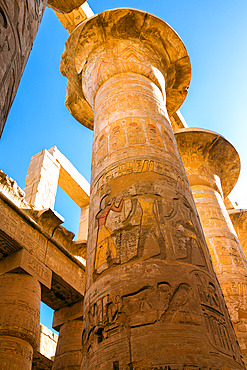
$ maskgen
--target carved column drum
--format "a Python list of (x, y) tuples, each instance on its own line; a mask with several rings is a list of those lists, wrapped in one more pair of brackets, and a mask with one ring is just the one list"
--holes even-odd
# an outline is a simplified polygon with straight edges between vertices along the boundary
[(83, 350), (82, 369), (218, 369), (243, 369), (240, 353), (220, 289), (214, 272), (193, 199), (168, 116), (173, 114), (185, 99), (190, 79), (190, 63), (185, 47), (176, 33), (161, 19), (141, 11), (128, 9), (117, 9), (102, 13), (86, 21), (73, 32), (67, 42), (61, 68), (69, 81), (66, 105), (77, 120), (88, 127), (94, 127), (94, 132), (87, 260), (87, 289), (84, 303)]
[(0, 276), (0, 365), (0, 369), (9, 370), (28, 370), (32, 369), (32, 364), (33, 352), (37, 347), (39, 341), (40, 327), (39, 319), (40, 315), (41, 288), (39, 282), (31, 276), (26, 274), (20, 274), (8, 273)]
[(247, 261), (232, 224), (223, 200), (230, 192), (234, 186), (238, 178), (240, 169), (240, 162), (238, 154), (235, 149), (225, 138), (211, 131), (200, 129), (183, 129), (177, 131), (175, 135), (183, 162), (187, 173), (196, 205), (207, 241), (217, 276), (219, 280), (230, 315), (240, 346), (246, 365), (247, 363), (247, 299), (246, 295), (247, 281)]
[(58, 340), (54, 362), (51, 370), (63, 370), (70, 369), (79, 370), (81, 367), (82, 334), (83, 326), (81, 320), (72, 320), (62, 325), (59, 331), (59, 335)]

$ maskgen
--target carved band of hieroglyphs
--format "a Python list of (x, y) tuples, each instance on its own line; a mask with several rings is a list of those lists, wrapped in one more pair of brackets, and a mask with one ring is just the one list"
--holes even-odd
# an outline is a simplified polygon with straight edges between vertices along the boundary
[(16, 338), (12, 339), (10, 338), (12, 337), (7, 337), (9, 338), (4, 338), (4, 341), (0, 340), (0, 353), (11, 354), (15, 353), (15, 354), (19, 355), (25, 359), (31, 361), (32, 361), (32, 358), (33, 352), (30, 348), (28, 344), (24, 342), (22, 344), (20, 341), (16, 341)]
[(51, 288), (52, 273), (50, 269), (49, 269), (41, 262), (24, 249), (22, 250), (11, 254), (4, 259), (5, 260), (0, 260), (0, 275), (13, 271), (20, 268), (35, 278), (49, 289)]
[(183, 324), (200, 325), (200, 319), (195, 315), (190, 314), (188, 308), (191, 298), (191, 287), (185, 283), (181, 283), (175, 286), (166, 281), (161, 281), (153, 285), (144, 286), (136, 291), (127, 294), (111, 296), (111, 294), (107, 294), (89, 306), (84, 324), (83, 337), (83, 341), (91, 340), (102, 341), (118, 333), (120, 327), (132, 328), (145, 325), (150, 325), (157, 322), (164, 323), (170, 322)]
[(30, 252), (35, 254), (38, 250), (39, 259), (44, 260), (45, 254), (46, 242), (45, 237), (35, 230), (31, 228), (30, 232), (27, 232), (27, 225), (25, 222), (0, 200), (0, 229), (6, 234), (15, 240), (12, 242), (17, 242), (18, 245), (26, 248)]
[(108, 183), (112, 180), (122, 176), (141, 173), (155, 173), (159, 175), (164, 176), (176, 182), (178, 188), (182, 189), (185, 181), (187, 185), (187, 179), (185, 176), (181, 178), (182, 175), (180, 170), (170, 163), (154, 160), (156, 159), (150, 159), (136, 158), (130, 160), (122, 161), (109, 168), (102, 174), (93, 182), (92, 186), (96, 192), (104, 185)]
[(152, 119), (145, 117), (129, 117), (115, 121), (102, 130), (95, 139), (94, 146), (98, 150), (94, 151), (94, 159), (99, 163), (110, 153), (129, 146), (139, 146), (144, 144), (160, 150), (158, 151), (162, 156), (167, 154), (168, 151), (171, 155), (177, 155), (177, 150), (175, 140), (171, 128), (168, 123), (164, 124)]
[(230, 334), (229, 327), (229, 323), (226, 319), (225, 312), (223, 308), (224, 304), (223, 298), (218, 294), (215, 283), (212, 282), (209, 276), (205, 273), (201, 271), (195, 271), (194, 274), (198, 292), (200, 297), (202, 313), (204, 320), (206, 328), (206, 332), (209, 340), (212, 345), (220, 351), (225, 353), (231, 355), (235, 352), (234, 343)]
[(207, 269), (207, 264), (204, 255), (205, 246), (203, 244), (198, 220), (192, 207), (186, 198), (178, 191), (161, 179), (149, 182), (143, 181), (135, 183), (117, 195), (117, 197), (111, 198), (110, 192), (103, 195), (100, 201), (99, 210), (95, 217), (97, 224), (97, 233), (95, 253), (94, 270), (95, 278), (104, 271), (112, 266), (140, 259), (145, 259), (156, 258), (164, 260), (175, 260), (195, 265)]

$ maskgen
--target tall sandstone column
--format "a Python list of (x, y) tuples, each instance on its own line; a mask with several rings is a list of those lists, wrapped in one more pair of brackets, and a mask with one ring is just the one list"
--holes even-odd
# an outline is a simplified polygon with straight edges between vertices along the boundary
[(183, 162), (186, 170), (191, 187), (193, 195), (210, 251), (216, 273), (223, 291), (225, 299), (235, 330), (246, 365), (247, 363), (247, 300), (246, 296), (247, 280), (247, 261), (232, 224), (223, 200), (230, 192), (234, 186), (238, 178), (240, 169), (240, 163), (238, 154), (235, 149), (225, 138), (211, 131), (200, 129), (182, 129), (177, 131), (175, 135)]
[[(2, 133), (9, 111), (14, 99), (19, 83), (27, 61), (37, 32), (40, 24), (47, 0), (0, 0), (0, 138)], [(70, 12), (75, 8), (79, 7), (86, 0), (48, 0), (48, 5), (57, 11), (64, 13)]]
[(32, 365), (33, 351), (37, 349), (39, 339), (40, 325), (39, 316), (40, 318), (40, 310), (41, 290), (40, 283), (33, 277), (27, 274), (6, 273), (0, 276), (0, 364), (0, 369), (9, 370), (32, 370)]
[(117, 9), (102, 13), (86, 21), (70, 35), (62, 61), (62, 73), (69, 78), (67, 105), (74, 116), (81, 122), (90, 127), (90, 112), (80, 110), (90, 104), (94, 112), (94, 133), (87, 260), (87, 288), (84, 303), (83, 350), (82, 369), (244, 369), (240, 353), (220, 289), (213, 269), (183, 165), (180, 158), (167, 112), (171, 115), (179, 108), (185, 98), (190, 76), (190, 65), (186, 49), (178, 36), (166, 23), (152, 15), (137, 10)]

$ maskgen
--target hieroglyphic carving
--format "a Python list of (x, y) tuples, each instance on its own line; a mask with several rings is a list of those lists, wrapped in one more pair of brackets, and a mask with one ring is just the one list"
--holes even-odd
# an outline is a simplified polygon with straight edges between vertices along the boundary
[(121, 212), (122, 208), (123, 202), (122, 200), (117, 208), (111, 201), (109, 195), (107, 195), (102, 198), (100, 206), (100, 210), (96, 217), (98, 221), (98, 227), (97, 242), (96, 251), (95, 266), (95, 270), (99, 273), (106, 269), (112, 264), (117, 262), (117, 253), (115, 244), (112, 238), (111, 233), (112, 233), (110, 229), (106, 227), (106, 222), (110, 211)]
[(174, 158), (178, 153), (176, 147), (175, 140), (172, 136), (171, 128), (166, 124), (144, 117), (127, 117), (123, 119), (117, 120), (102, 130), (96, 139), (94, 149), (97, 148), (99, 161), (106, 155), (108, 148), (108, 143), (104, 141), (104, 149), (103, 157), (100, 153), (102, 152), (102, 141), (106, 136), (110, 136), (109, 143), (109, 153), (113, 152), (127, 146), (134, 146), (142, 144), (146, 142), (160, 153), (161, 147), (165, 154), (168, 151)]
[(143, 129), (140, 123), (135, 121), (136, 122), (129, 122), (127, 128), (128, 136), (128, 140), (130, 145), (142, 144), (146, 141), (145, 138)]
[(202, 312), (204, 319), (206, 327), (207, 333), (208, 338), (211, 344), (220, 351), (230, 355), (234, 354), (236, 345), (234, 342), (229, 330), (229, 323), (226, 319), (225, 312), (223, 307), (224, 303), (223, 303), (222, 299), (217, 292), (215, 285), (211, 280), (209, 276), (201, 271), (195, 271), (194, 274), (201, 303)]
[(43, 12), (47, 0), (38, 0), (34, 1), (28, 0), (10, 0), (7, 2), (0, 0), (0, 66), (1, 64), (0, 78), (0, 135), (1, 133), (16, 92), (21, 76), (30, 52)]
[(199, 325), (198, 321), (193, 321), (193, 319), (188, 317), (186, 305), (190, 301), (191, 293), (191, 287), (185, 283), (181, 283), (176, 286), (172, 286), (169, 282), (161, 281), (154, 285), (144, 286), (137, 290), (127, 294), (111, 296), (110, 294), (105, 295), (89, 306), (87, 314), (85, 317), (83, 327), (83, 341), (90, 340), (90, 347), (94, 341), (100, 342), (118, 333), (118, 328), (124, 326), (129, 330), (132, 328), (145, 325), (150, 325), (159, 322), (163, 323), (167, 321), (173, 321), (185, 324)]
[(112, 199), (109, 192), (101, 198), (100, 205), (100, 210), (96, 216), (98, 224), (94, 270), (95, 277), (102, 272), (114, 264), (120, 264), (139, 259), (148, 259), (153, 258), (175, 260), (192, 264), (207, 269), (207, 265), (205, 259), (200, 235), (198, 219), (195, 216), (192, 207), (183, 195), (178, 192), (174, 192), (164, 200), (164, 193), (167, 197), (169, 187), (165, 181), (161, 180), (156, 180), (152, 182), (138, 182), (117, 195), (117, 197)]

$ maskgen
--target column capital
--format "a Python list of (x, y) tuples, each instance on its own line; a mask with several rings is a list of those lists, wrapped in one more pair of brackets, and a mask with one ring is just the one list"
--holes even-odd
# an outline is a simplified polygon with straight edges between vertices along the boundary
[(240, 159), (236, 150), (232, 144), (222, 136), (214, 132), (199, 128), (184, 128), (176, 131), (175, 136), (179, 149), (189, 180), (191, 186), (196, 185), (205, 185), (211, 187), (220, 192), (222, 190), (224, 198), (229, 194), (235, 185), (238, 179), (240, 171)]
[(93, 128), (93, 111), (95, 94), (103, 83), (116, 74), (131, 72), (146, 76), (158, 86), (166, 99), (167, 109), (170, 115), (177, 111), (185, 99), (190, 81), (191, 71), (189, 57), (182, 41), (173, 29), (161, 19), (148, 13), (137, 10), (124, 8), (106, 11), (88, 19), (75, 29), (66, 43), (65, 51), (62, 57), (61, 66), (61, 71), (68, 79), (68, 85), (66, 101), (66, 106), (74, 117), (86, 127)]

